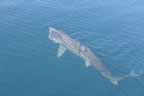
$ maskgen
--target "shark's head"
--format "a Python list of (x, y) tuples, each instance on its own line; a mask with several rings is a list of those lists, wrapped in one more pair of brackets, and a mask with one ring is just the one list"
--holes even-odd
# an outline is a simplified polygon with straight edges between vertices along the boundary
[(49, 28), (49, 33), (50, 31), (48, 38), (49, 36), (49, 39), (53, 41), (55, 43), (61, 43), (62, 39), (62, 34), (61, 36), (62, 32), (61, 31), (54, 29), (56, 28), (50, 27)]

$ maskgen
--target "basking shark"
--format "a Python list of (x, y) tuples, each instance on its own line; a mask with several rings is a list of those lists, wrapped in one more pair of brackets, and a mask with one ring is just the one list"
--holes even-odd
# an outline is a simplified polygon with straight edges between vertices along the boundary
[(86, 67), (93, 66), (106, 78), (111, 81), (114, 85), (118, 85), (118, 81), (119, 81), (129, 76), (120, 77), (116, 77), (112, 76), (112, 74), (110, 72), (104, 65), (99, 58), (95, 55), (94, 54), (88, 47), (82, 45), (78, 42), (74, 40), (62, 31), (60, 30), (58, 30), (52, 27), (49, 27), (49, 39), (55, 43), (61, 44), (60, 45), (58, 51), (58, 52), (57, 56), (60, 57), (63, 55), (66, 50), (70, 50), (70, 51), (78, 56), (79, 56), (85, 61), (85, 65)]

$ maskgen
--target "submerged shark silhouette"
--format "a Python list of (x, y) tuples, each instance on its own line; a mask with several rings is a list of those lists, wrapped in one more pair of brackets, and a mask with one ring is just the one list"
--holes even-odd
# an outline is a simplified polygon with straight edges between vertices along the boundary
[(49, 28), (49, 33), (50, 31), (48, 38), (49, 36), (49, 39), (53, 41), (55, 43), (61, 44), (60, 45), (60, 47), (59, 47), (57, 56), (60, 57), (63, 55), (66, 50), (69, 50), (78, 56), (79, 56), (85, 61), (86, 67), (93, 66), (106, 78), (110, 80), (114, 85), (118, 85), (118, 81), (125, 79), (125, 78), (129, 76), (127, 75), (123, 77), (113, 77), (109, 70), (107, 69), (106, 68), (104, 65), (97, 56), (94, 55), (93, 52), (90, 51), (90, 49), (82, 45), (80, 45), (80, 43), (74, 40), (63, 32), (63, 31), (55, 29), (56, 28), (50, 27)]

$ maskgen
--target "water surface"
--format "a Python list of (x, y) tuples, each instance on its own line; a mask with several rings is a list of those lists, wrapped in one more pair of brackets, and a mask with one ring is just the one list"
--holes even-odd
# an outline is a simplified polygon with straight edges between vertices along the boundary
[[(144, 50), (144, 20), (143, 22), (144, 14), (144, 1), (142, 0), (71, 0), (30, 0), (1, 0), (0, 3), (0, 72), (0, 96), (144, 96), (144, 82), (144, 74), (143, 76), (144, 68)], [(118, 86), (113, 85), (110, 81), (103, 77), (94, 67), (86, 68), (84, 62), (81, 58), (76, 56), (68, 51), (60, 58), (56, 58), (57, 50), (59, 46), (55, 44), (48, 39), (48, 26), (52, 26), (58, 29), (65, 31), (65, 33), (82, 44), (89, 47), (102, 61), (105, 65), (112, 73), (115, 76), (123, 76), (129, 74), (131, 71), (131, 77), (124, 80), (120, 81)]]

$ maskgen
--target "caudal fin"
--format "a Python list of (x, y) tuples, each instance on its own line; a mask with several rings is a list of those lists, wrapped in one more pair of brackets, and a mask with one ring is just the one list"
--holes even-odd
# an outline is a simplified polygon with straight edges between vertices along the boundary
[(133, 70), (129, 73), (129, 77), (133, 77), (131, 78), (135, 77), (138, 77), (144, 74), (144, 70), (134, 71)]
[(128, 75), (127, 75), (123, 77), (113, 77), (111, 81), (114, 85), (118, 85), (118, 83), (121, 79), (122, 80), (130, 76)]

